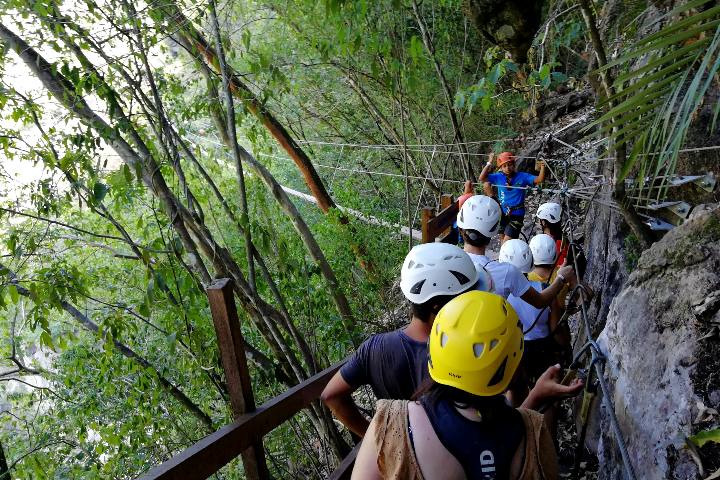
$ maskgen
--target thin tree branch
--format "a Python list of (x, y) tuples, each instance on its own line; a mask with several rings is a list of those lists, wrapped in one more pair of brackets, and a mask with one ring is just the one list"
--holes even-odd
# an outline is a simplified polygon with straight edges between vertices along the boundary
[(256, 294), (255, 268), (253, 257), (251, 233), (249, 226), (248, 208), (244, 175), (241, 156), (237, 139), (234, 101), (230, 87), (230, 77), (227, 66), (217, 17), (215, 0), (210, 0), (209, 12), (215, 38), (217, 56), (223, 82), (223, 89), (225, 93), (225, 100), (227, 115), (226, 126), (228, 130), (228, 137), (235, 162), (237, 181), (240, 195), (241, 217), (241, 223), (248, 226), (244, 231), (248, 268), (248, 282), (252, 292)]

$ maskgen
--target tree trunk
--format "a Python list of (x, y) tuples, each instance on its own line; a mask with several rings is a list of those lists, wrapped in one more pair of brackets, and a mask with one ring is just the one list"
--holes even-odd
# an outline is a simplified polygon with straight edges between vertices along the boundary
[[(643, 250), (648, 248), (653, 242), (652, 237), (640, 218), (634, 206), (626, 197), (624, 180), (619, 176), (625, 162), (626, 156), (626, 150), (625, 145), (619, 145), (612, 149), (615, 153), (613, 187), (612, 195), (624, 219), (638, 240)], [(588, 0), (579, 0), (580, 8), (591, 39), (597, 62), (600, 72), (600, 77), (606, 98), (612, 97), (614, 91), (613, 86), (613, 79), (609, 69), (603, 69), (607, 64), (607, 56), (596, 23), (592, 7)], [(610, 101), (608, 106), (609, 110), (613, 108), (614, 102)], [(597, 96), (601, 92), (596, 92)]]
[[(231, 91), (266, 128), (296, 164), (313, 196), (318, 200), (318, 205), (324, 213), (335, 206), (322, 181), (307, 155), (291, 136), (284, 127), (262, 104), (253, 93), (232, 70), (228, 68)], [(217, 53), (203, 36), (193, 25), (172, 0), (155, 2), (149, 7), (168, 21), (170, 29), (185, 38), (186, 42), (197, 52), (201, 54), (216, 73), (221, 74), (219, 60)]]
[(11, 478), (8, 466), (3, 447), (0, 441), (0, 480), (11, 480)]

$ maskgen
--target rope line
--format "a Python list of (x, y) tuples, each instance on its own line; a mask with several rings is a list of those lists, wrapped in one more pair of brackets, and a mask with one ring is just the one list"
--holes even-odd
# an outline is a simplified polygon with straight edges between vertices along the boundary
[[(536, 136), (504, 138), (463, 142), (444, 143), (432, 144), (407, 144), (406, 147), (415, 147), (419, 148), (426, 147), (451, 147), (463, 145), (477, 145), (495, 143), (506, 141), (520, 141), (538, 138), (541, 138), (545, 135), (536, 135)], [(372, 144), (352, 143), (334, 142), (318, 140), (303, 140), (297, 142), (300, 144), (308, 144), (332, 146), (342, 146), (354, 148), (379, 148), (395, 149), (403, 147), (394, 144)]]
[[(405, 175), (388, 172), (349, 168), (345, 167), (338, 167), (324, 164), (314, 163), (313, 166), (328, 169), (345, 171), (351, 173), (383, 176), (406, 179)], [(441, 183), (450, 183), (464, 185), (465, 180), (456, 180), (445, 178), (435, 178), (409, 175), (406, 177), (414, 180), (427, 181), (432, 180)], [(543, 192), (561, 193), (564, 190), (547, 188), (536, 186), (528, 187), (510, 186), (504, 186), (505, 188)], [(292, 161), (289, 157), (263, 153), (261, 151), (258, 156), (283, 160)], [(578, 187), (566, 190), (570, 193), (577, 191), (581, 191), (591, 187)], [(591, 186), (595, 187), (602, 184), (595, 184)]]
[[(416, 152), (437, 153), (464, 155), (467, 154), (459, 150), (435, 150), (439, 147), (458, 147), (462, 145), (476, 145), (506, 141), (517, 141), (540, 138), (544, 136), (533, 136), (535, 137), (513, 138), (502, 138), (468, 142), (461, 142), (442, 144), (406, 144), (407, 150)], [(354, 143), (334, 142), (315, 140), (304, 140), (297, 143), (304, 145), (316, 145), (336, 147), (344, 147), (361, 149), (380, 150), (402, 150), (404, 146), (393, 144), (370, 144)], [(554, 136), (551, 138), (566, 147), (571, 149), (584, 158), (578, 163), (593, 163), (607, 161), (617, 159), (613, 156), (592, 158), (583, 153), (581, 149), (561, 140)], [(710, 146), (702, 146), (680, 149), (678, 153), (689, 153), (705, 151), (720, 150), (720, 145), (714, 145)], [(466, 153), (470, 156), (483, 157), (489, 157), (490, 153)], [(561, 162), (566, 160), (563, 158), (557, 158), (550, 157), (543, 159), (548, 161)], [(661, 152), (653, 152), (649, 153), (637, 154), (640, 156), (651, 156), (663, 154)], [(536, 159), (537, 155), (533, 156), (517, 156), (514, 158), (523, 159)]]

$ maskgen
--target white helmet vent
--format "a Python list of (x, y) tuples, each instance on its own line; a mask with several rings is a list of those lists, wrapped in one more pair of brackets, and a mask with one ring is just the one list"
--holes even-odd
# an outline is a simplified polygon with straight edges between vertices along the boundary
[(448, 339), (448, 335), (444, 332), (442, 332), (440, 341), (441, 347), (444, 347), (447, 343)]
[(467, 199), (461, 208), (458, 218), (458, 227), (464, 230), (474, 230), (489, 238), (497, 232), (497, 225), (501, 218), (501, 211), (497, 202), (489, 197), (482, 195), (476, 195)]
[(523, 273), (528, 273), (533, 267), (532, 256), (528, 244), (519, 239), (512, 239), (505, 242), (501, 247), (499, 254), (498, 261), (502, 263), (508, 263), (513, 265)]
[(469, 256), (456, 246), (447, 244), (433, 242), (415, 246), (407, 255), (401, 271), (401, 289), (406, 298), (415, 304), (421, 304), (438, 295), (457, 295), (472, 287), (478, 280), (478, 271)]
[(474, 344), (473, 345), (473, 352), (476, 358), (479, 358), (482, 354), (484, 350), (484, 344), (482, 343), (476, 343)]
[(556, 223), (560, 221), (562, 213), (562, 208), (560, 204), (553, 202), (548, 202), (540, 205), (535, 216), (539, 219), (548, 221), (551, 223)]
[(546, 265), (555, 263), (557, 256), (556, 242), (552, 237), (546, 234), (538, 234), (530, 240), (529, 246), (533, 257), (533, 263), (536, 265)]
[(499, 343), (500, 342), (496, 339), (492, 339), (489, 346), (489, 350), (493, 350)]
[(410, 289), (410, 293), (415, 295), (420, 294), (421, 291), (424, 284), (426, 280), (424, 279), (417, 283)]
[(460, 285), (464, 285), (470, 282), (470, 279), (465, 275), (460, 272), (455, 271), (450, 269), (450, 273), (459, 281)]

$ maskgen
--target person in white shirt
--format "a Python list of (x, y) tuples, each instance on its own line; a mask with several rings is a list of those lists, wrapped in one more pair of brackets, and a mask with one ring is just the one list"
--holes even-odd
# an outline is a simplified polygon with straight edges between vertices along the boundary
[[(557, 256), (556, 247), (553, 240), (550, 236), (542, 234), (534, 236), (531, 241), (531, 245), (520, 239), (509, 240), (502, 245), (498, 257), (498, 262), (512, 264), (525, 275), (531, 286), (541, 292), (548, 284), (541, 281), (539, 275), (546, 272), (546, 268), (549, 264), (551, 270)], [(555, 301), (550, 307), (536, 308), (515, 295), (509, 294), (508, 301), (515, 310), (523, 326), (524, 337), (527, 342), (548, 337), (551, 328), (548, 323), (551, 310), (555, 310)]]
[(459, 212), (457, 219), (458, 226), (464, 241), (464, 250), (470, 257), (478, 270), (482, 268), (488, 271), (492, 278), (494, 293), (507, 298), (512, 294), (537, 308), (543, 308), (550, 305), (566, 283), (574, 283), (576, 279), (574, 271), (571, 266), (564, 265), (560, 267), (554, 281), (546, 288), (540, 291), (531, 286), (529, 282), (518, 268), (511, 264), (499, 262), (488, 258), (485, 254), (486, 249), (492, 237), (499, 232), (501, 213), (500, 207), (492, 198), (482, 195), (476, 195), (466, 200)]

